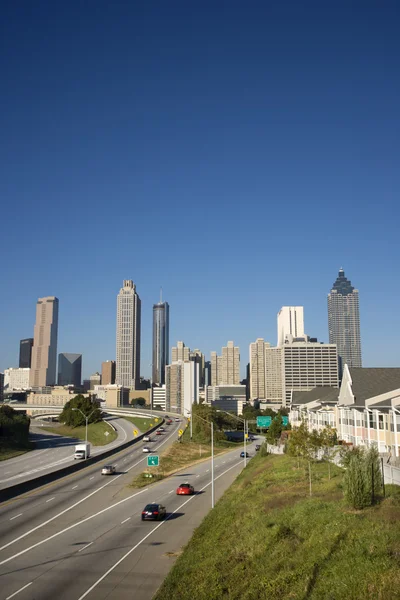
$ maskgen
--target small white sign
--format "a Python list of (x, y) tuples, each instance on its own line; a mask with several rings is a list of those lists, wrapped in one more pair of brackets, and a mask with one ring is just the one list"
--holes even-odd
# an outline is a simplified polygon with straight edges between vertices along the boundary
[(107, 431), (103, 433), (105, 434), (103, 435), (108, 436), (109, 434), (109, 432)]

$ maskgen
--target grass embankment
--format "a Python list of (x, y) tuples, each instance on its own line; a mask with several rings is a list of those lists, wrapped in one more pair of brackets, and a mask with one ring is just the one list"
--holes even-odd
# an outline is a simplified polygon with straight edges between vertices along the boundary
[(34, 448), (21, 448), (9, 447), (0, 445), (0, 461), (1, 461), (17, 457), (18, 456), (30, 451), (30, 450)]
[(332, 467), (333, 478), (328, 482), (326, 463), (314, 466), (313, 498), (308, 496), (308, 481), (304, 468), (297, 469), (295, 460), (287, 456), (257, 456), (248, 465), (195, 532), (191, 540), (162, 585), (154, 600), (215, 600), (225, 598), (232, 600), (294, 600), (392, 600), (399, 598), (400, 582), (400, 487), (387, 486), (388, 497), (373, 507), (359, 511), (349, 509), (342, 498), (342, 472), (336, 467)]
[[(134, 479), (132, 483), (132, 487), (142, 487), (171, 475), (184, 468), (211, 457), (211, 451), (210, 442), (201, 442), (190, 441), (189, 427), (184, 432), (180, 442), (176, 441), (168, 448), (160, 454), (160, 465), (158, 468), (154, 467), (149, 468)], [(214, 444), (214, 455), (217, 455), (237, 447), (239, 453), (244, 447), (232, 442), (221, 441)], [(145, 475), (150, 472), (154, 476), (150, 479)], [(167, 427), (165, 435), (169, 432)], [(150, 449), (152, 444), (149, 444)]]
[[(101, 422), (93, 423), (88, 425), (88, 441), (95, 446), (102, 446), (110, 443), (117, 439), (117, 432), (105, 421), (99, 421)], [(43, 427), (43, 429), (52, 433), (69, 437), (74, 437), (84, 441), (86, 438), (86, 428), (85, 426), (73, 428), (65, 425), (61, 425), (53, 427)]]
[(161, 419), (159, 417), (157, 422), (155, 419), (152, 419), (140, 417), (131, 417), (123, 416), (124, 419), (132, 423), (136, 429), (137, 428), (141, 433), (147, 432), (146, 431), (154, 426), (161, 423)]

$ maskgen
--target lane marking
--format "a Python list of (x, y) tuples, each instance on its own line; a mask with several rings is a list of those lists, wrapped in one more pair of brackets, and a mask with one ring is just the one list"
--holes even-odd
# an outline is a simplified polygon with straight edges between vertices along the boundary
[(197, 475), (196, 478), (199, 478), (200, 476), (201, 475)]
[(19, 513), (21, 514), (18, 514), (14, 516), (11, 518), (10, 517), (10, 521), (15, 519), (23, 515), (23, 513)]
[(84, 519), (77, 522), (54, 534), (46, 538), (19, 552), (14, 555), (7, 558), (0, 562), (0, 566), (7, 563), (12, 560), (43, 544), (82, 524), (125, 502), (149, 490), (145, 487), (144, 489), (120, 501), (115, 504), (105, 508), (98, 512)]
[(77, 485), (73, 487), (72, 488), (73, 491), (75, 489), (78, 488), (78, 485)]
[[(168, 521), (172, 516), (186, 505), (186, 504), (198, 496), (192, 495), (176, 509), (154, 528), (132, 548), (111, 567), (108, 571), (93, 584), (78, 600), (82, 600), (92, 591), (120, 564), (149, 537), (158, 529)], [(219, 475), (216, 479), (220, 478), (232, 469), (240, 465), (243, 465), (243, 461), (240, 461)], [(212, 484), (209, 482), (199, 490), (200, 492)]]
[(173, 493), (174, 490), (172, 490), (168, 493), (170, 494)]
[(6, 598), (6, 600), (10, 600), (19, 593), (31, 585), (32, 585), (33, 582), (30, 582), (21, 588), (17, 591), (12, 594)]
[(46, 503), (47, 503), (55, 499), (55, 497), (53, 497), (51, 498), (47, 500), (46, 499)]
[(94, 478), (94, 476), (90, 477), (90, 480), (93, 480)]
[(79, 550), (78, 553), (81, 552), (87, 548), (94, 543), (92, 542), (90, 542)]
[(131, 518), (132, 517), (128, 517), (128, 518), (122, 521), (121, 524), (123, 524), (130, 520)]
[(209, 471), (209, 469), (207, 469), (206, 472), (207, 474)]

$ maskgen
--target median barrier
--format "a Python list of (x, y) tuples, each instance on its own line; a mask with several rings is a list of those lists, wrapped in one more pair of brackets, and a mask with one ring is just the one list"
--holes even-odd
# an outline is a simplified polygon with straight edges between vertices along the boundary
[(143, 436), (153, 432), (161, 425), (165, 423), (164, 418), (162, 421), (144, 433), (133, 439), (98, 455), (94, 456), (82, 461), (80, 460), (66, 467), (14, 485), (4, 489), (0, 490), (0, 503), (16, 497), (62, 478), (68, 475), (79, 471), (87, 467), (95, 464), (126, 449), (142, 440)]

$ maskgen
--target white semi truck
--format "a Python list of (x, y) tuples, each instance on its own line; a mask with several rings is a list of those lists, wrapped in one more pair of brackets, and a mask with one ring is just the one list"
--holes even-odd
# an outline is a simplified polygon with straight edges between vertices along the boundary
[(75, 447), (74, 459), (82, 459), (89, 458), (90, 456), (90, 444), (88, 443), (80, 443), (82, 444), (77, 444)]

